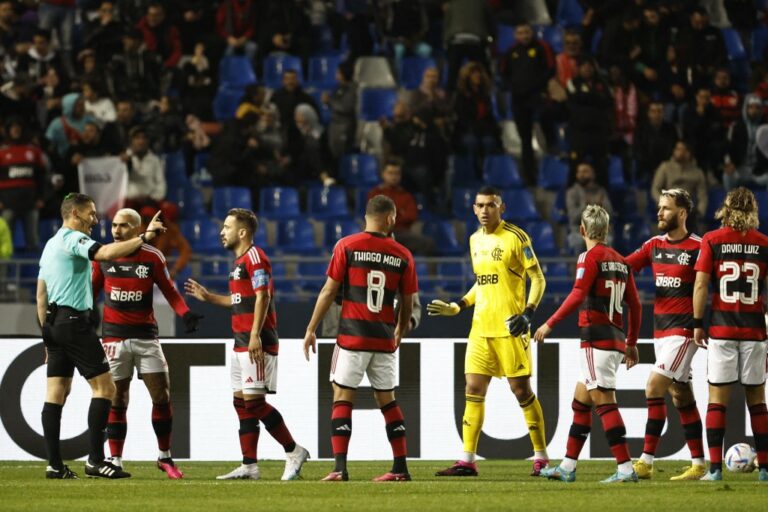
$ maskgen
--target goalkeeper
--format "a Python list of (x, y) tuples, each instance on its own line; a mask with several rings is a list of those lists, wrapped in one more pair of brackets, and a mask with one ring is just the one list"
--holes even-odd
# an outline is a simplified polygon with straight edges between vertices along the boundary
[[(530, 385), (532, 364), (531, 360), (529, 327), (535, 310), (541, 300), (545, 287), (545, 279), (531, 245), (531, 240), (522, 229), (501, 219), (505, 207), (498, 190), (492, 187), (483, 187), (478, 191), (473, 208), (481, 226), (470, 238), (470, 254), (476, 281), (472, 288), (457, 302), (447, 303), (436, 299), (426, 306), (429, 316), (452, 316), (474, 305), (474, 312), (465, 359), (465, 407), (463, 419), (464, 455), (454, 465), (435, 474), (439, 476), (474, 476), (478, 475), (475, 458), (484, 418), (484, 401), (492, 377), (506, 377), (525, 417), (534, 451), (532, 476), (537, 476), (548, 463), (544, 420), (541, 406)], [(531, 284), (526, 303), (526, 275)]]

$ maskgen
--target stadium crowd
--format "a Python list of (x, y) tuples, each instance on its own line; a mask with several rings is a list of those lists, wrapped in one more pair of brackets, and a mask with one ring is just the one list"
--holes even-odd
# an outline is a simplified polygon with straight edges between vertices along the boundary
[[(541, 0), (526, 2), (507, 0), (246, 0), (198, 1), (0, 0), (0, 114), (3, 144), (0, 148), (0, 209), (9, 229), (0, 229), (25, 256), (36, 252), (57, 227), (59, 204), (66, 193), (79, 191), (78, 166), (87, 158), (117, 155), (129, 168), (128, 207), (162, 207), (169, 228), (203, 254), (212, 247), (205, 235), (230, 207), (252, 207), (263, 219), (288, 225), (268, 244), (276, 250), (317, 253), (358, 228), (364, 202), (374, 187), (394, 200), (403, 219), (397, 236), (418, 255), (463, 255), (466, 236), (476, 225), (471, 202), (480, 183), (501, 187), (508, 206), (506, 217), (529, 232), (540, 256), (554, 256), (579, 251), (578, 218), (586, 203), (599, 202), (611, 212), (617, 250), (626, 253), (638, 247), (655, 223), (655, 203), (662, 189), (683, 187), (694, 196), (693, 227), (700, 232), (712, 225), (712, 211), (729, 189), (743, 184), (756, 190), (761, 212), (768, 212), (766, 161), (759, 135), (768, 108), (768, 28), (764, 24), (765, 2), (673, 0)], [(327, 230), (323, 244), (316, 243), (314, 228)], [(386, 173), (391, 166), (400, 167), (400, 183)], [(188, 258), (190, 246), (181, 241), (174, 245)], [(101, 234), (108, 238), (108, 220), (101, 221)]]

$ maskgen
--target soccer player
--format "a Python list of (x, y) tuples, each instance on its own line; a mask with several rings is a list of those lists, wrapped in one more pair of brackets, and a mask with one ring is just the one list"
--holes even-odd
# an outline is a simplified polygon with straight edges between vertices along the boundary
[[(705, 420), (710, 461), (709, 471), (700, 479), (709, 481), (722, 480), (722, 456), (726, 417), (726, 409), (730, 396), (731, 384), (738, 382), (744, 387), (756, 447), (760, 481), (768, 481), (768, 415), (765, 400), (766, 356), (766, 329), (763, 294), (768, 274), (768, 237), (758, 231), (758, 209), (754, 194), (743, 186), (730, 191), (714, 217), (722, 222), (722, 228), (706, 233), (702, 238), (700, 254), (695, 266), (696, 274), (693, 298), (694, 339), (698, 345), (707, 347), (707, 370), (709, 386), (709, 401)], [(708, 285), (711, 281), (714, 288), (710, 310), (708, 332), (703, 329), (703, 319), (708, 296)]]
[[(457, 302), (434, 301), (426, 307), (429, 315), (452, 316), (474, 305), (474, 313), (465, 358), (465, 406), (462, 429), (464, 448), (463, 457), (447, 469), (437, 472), (436, 476), (477, 476), (476, 454), (485, 412), (485, 397), (492, 377), (505, 377), (524, 414), (534, 451), (532, 475), (536, 477), (549, 461), (546, 449), (545, 425), (541, 406), (530, 385), (532, 369), (530, 350), (530, 321), (543, 295), (546, 283), (528, 236), (522, 229), (501, 219), (506, 206), (502, 201), (499, 190), (492, 187), (482, 187), (477, 194), (473, 208), (481, 227), (470, 238), (470, 251), (473, 269), (477, 277), (475, 285)], [(526, 302), (526, 277), (532, 281)]]
[(192, 279), (186, 280), (185, 291), (199, 300), (230, 308), (232, 313), (232, 328), (235, 342), (231, 360), (231, 380), (234, 396), (233, 403), (240, 422), (239, 437), (243, 457), (241, 465), (225, 475), (217, 476), (219, 480), (240, 479), (258, 480), (261, 474), (257, 464), (257, 447), (260, 429), (259, 422), (263, 423), (270, 435), (282, 445), (286, 453), (286, 461), (282, 480), (294, 480), (299, 478), (302, 465), (309, 457), (308, 451), (295, 442), (279, 411), (266, 402), (265, 395), (275, 393), (277, 381), (278, 334), (271, 263), (262, 249), (253, 245), (253, 238), (258, 226), (256, 215), (248, 209), (234, 208), (229, 211), (221, 231), (222, 245), (236, 255), (229, 278), (229, 295), (214, 294)]
[[(153, 285), (157, 285), (177, 314), (183, 318), (188, 333), (196, 330), (201, 316), (191, 311), (171, 280), (163, 254), (150, 245), (144, 244), (131, 254), (111, 261), (92, 262), (93, 295), (97, 297), (103, 288), (105, 292), (104, 316), (102, 326), (102, 343), (109, 362), (116, 389), (108, 419), (107, 430), (112, 464), (123, 468), (122, 454), (127, 430), (126, 416), (131, 379), (136, 368), (152, 399), (152, 425), (157, 438), (159, 452), (156, 466), (172, 479), (182, 478), (182, 473), (173, 462), (170, 451), (172, 422), (168, 368), (158, 337), (158, 329), (153, 310)], [(133, 239), (138, 235), (142, 219), (137, 211), (126, 208), (118, 211), (113, 218), (111, 231), (115, 242)]]
[[(397, 379), (396, 352), (404, 335), (408, 332), (413, 306), (413, 297), (418, 291), (414, 260), (410, 252), (390, 237), (396, 218), (396, 207), (391, 198), (377, 194), (366, 203), (365, 231), (342, 238), (336, 245), (327, 272), (327, 280), (320, 292), (304, 338), (304, 355), (309, 360), (309, 350), (316, 351), (316, 330), (343, 284), (341, 314), (336, 344), (330, 370), (330, 379), (333, 389), (332, 430), (331, 439), (335, 460), (335, 468), (322, 480), (327, 481), (348, 481), (347, 454), (352, 431), (352, 411), (357, 389), (365, 373), (374, 389), (374, 397), (384, 417), (387, 436), (391, 445), (394, 459), (392, 470), (376, 478), (373, 481), (411, 481), (407, 466), (406, 430), (402, 411), (394, 396)], [(398, 314), (395, 318), (395, 296), (399, 293), (400, 298)]]
[(36, 294), (37, 312), (46, 351), (47, 372), (46, 395), (41, 417), (49, 465), (46, 470), (46, 479), (72, 479), (78, 476), (63, 463), (60, 447), (60, 434), (62, 410), (70, 390), (75, 367), (88, 382), (93, 393), (88, 413), (89, 452), (84, 471), (88, 476), (115, 479), (132, 476), (104, 459), (104, 432), (115, 387), (108, 362), (94, 328), (93, 301), (90, 261), (102, 261), (116, 259), (132, 253), (165, 229), (158, 219), (160, 212), (155, 215), (144, 233), (134, 238), (102, 246), (90, 238), (89, 233), (98, 220), (94, 201), (88, 195), (73, 193), (65, 197), (61, 205), (62, 227), (46, 244), (41, 257)]
[[(577, 383), (572, 404), (574, 416), (567, 443), (566, 456), (557, 467), (542, 469), (541, 475), (550, 479), (571, 482), (575, 480), (578, 456), (591, 430), (592, 406), (600, 417), (609, 445), (618, 465), (617, 471), (602, 483), (638, 482), (627, 447), (625, 426), (615, 398), (616, 372), (624, 359), (628, 369), (638, 362), (638, 354), (636, 346), (641, 320), (641, 307), (631, 268), (619, 254), (604, 243), (609, 230), (609, 215), (600, 205), (588, 205), (582, 214), (580, 231), (588, 249), (579, 256), (574, 287), (562, 306), (534, 333), (534, 339), (541, 343), (556, 325), (579, 308), (579, 324), (582, 339), (579, 359), (580, 379)], [(624, 301), (629, 305), (629, 335), (625, 337), (622, 318)]]
[(646, 397), (648, 412), (643, 452), (639, 460), (633, 464), (639, 479), (650, 479), (653, 474), (653, 460), (667, 417), (667, 410), (664, 395), (669, 391), (678, 411), (692, 459), (692, 464), (682, 474), (671, 477), (670, 480), (697, 480), (705, 474), (702, 434), (702, 424), (691, 385), (691, 362), (698, 348), (693, 341), (693, 313), (692, 294), (695, 277), (694, 265), (698, 256), (701, 240), (698, 236), (687, 231), (686, 221), (693, 207), (691, 196), (686, 190), (678, 189), (662, 190), (658, 206), (658, 229), (666, 234), (653, 237), (624, 259), (636, 273), (646, 266), (652, 266), (656, 288), (656, 298), (654, 304), (654, 343), (656, 360), (646, 385)]

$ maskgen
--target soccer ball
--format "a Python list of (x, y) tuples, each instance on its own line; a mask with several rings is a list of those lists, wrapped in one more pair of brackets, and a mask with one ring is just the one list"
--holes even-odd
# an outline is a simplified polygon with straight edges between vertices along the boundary
[(753, 447), (746, 443), (739, 443), (730, 447), (727, 451), (725, 457), (725, 463), (726, 467), (729, 471), (743, 473), (754, 471), (755, 467), (756, 452)]

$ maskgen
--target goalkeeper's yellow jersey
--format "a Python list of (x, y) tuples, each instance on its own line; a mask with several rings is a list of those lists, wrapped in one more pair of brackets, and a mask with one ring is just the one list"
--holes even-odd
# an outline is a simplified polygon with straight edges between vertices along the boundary
[(470, 336), (491, 337), (506, 337), (510, 335), (504, 322), (512, 315), (522, 313), (526, 306), (526, 270), (539, 264), (528, 236), (522, 229), (502, 220), (496, 230), (488, 235), (481, 226), (470, 238), (470, 252), (473, 269), (476, 276), (475, 284), (463, 298), (466, 305), (475, 305)]

